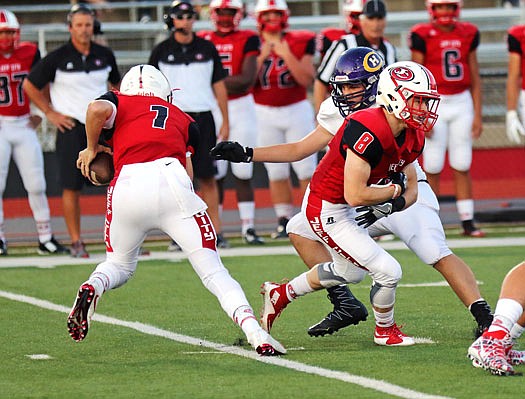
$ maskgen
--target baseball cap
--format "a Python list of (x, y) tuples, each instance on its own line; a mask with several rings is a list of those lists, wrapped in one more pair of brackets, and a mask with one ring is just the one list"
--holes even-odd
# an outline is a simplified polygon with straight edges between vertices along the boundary
[(195, 14), (194, 8), (193, 7), (191, 3), (187, 1), (183, 1), (175, 0), (171, 5), (170, 11), (170, 15), (189, 14)]
[(367, 17), (370, 18), (377, 17), (381, 18), (385, 18), (386, 14), (386, 7), (383, 1), (381, 0), (369, 0), (364, 5), (362, 14)]

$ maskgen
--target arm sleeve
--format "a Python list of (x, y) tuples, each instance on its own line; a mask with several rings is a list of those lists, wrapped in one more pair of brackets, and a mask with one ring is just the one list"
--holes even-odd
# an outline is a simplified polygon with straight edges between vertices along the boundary
[(418, 51), (424, 54), (426, 54), (426, 44), (422, 37), (416, 33), (415, 32), (411, 32), (410, 37), (410, 49), (413, 50)]
[(470, 51), (473, 51), (477, 49), (479, 45), (480, 41), (480, 34), (479, 30), (476, 29), (476, 32), (473, 39), (470, 47)]
[(519, 40), (514, 36), (510, 34), (509, 34), (507, 38), (508, 50), (510, 52), (521, 54), (522, 54), (522, 49)]
[(187, 147), (188, 145), (188, 150), (193, 154), (195, 153), (195, 149), (198, 148), (199, 143), (199, 139), (200, 133), (198, 125), (196, 122), (191, 122), (188, 127), (188, 140)]
[(256, 35), (252, 35), (254, 36), (249, 37), (245, 44), (244, 50), (244, 54), (249, 55), (258, 55), (260, 52), (260, 40), (258, 36)]
[[(115, 106), (115, 109), (118, 108), (118, 99), (117, 95), (113, 92), (109, 91), (104, 94), (96, 99), (97, 100), (103, 100), (107, 101), (111, 103)], [(114, 123), (111, 128), (107, 129), (106, 128), (102, 129), (102, 132), (101, 137), (102, 137), (104, 141), (108, 141), (112, 138), (115, 128)]]

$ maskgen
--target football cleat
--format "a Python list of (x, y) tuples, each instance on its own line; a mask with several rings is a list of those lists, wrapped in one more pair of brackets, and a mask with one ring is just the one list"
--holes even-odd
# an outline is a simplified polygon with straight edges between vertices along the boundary
[(520, 365), (525, 364), (525, 351), (513, 350), (515, 349), (510, 349), (507, 355), (508, 361), (513, 365)]
[(70, 254), (70, 250), (61, 244), (52, 236), (50, 240), (44, 243), (39, 242), (38, 252), (40, 255), (59, 254)]
[(7, 256), (8, 253), (7, 248), (7, 241), (3, 240), (0, 240), (0, 256)]
[[(507, 376), (516, 374), (507, 357), (508, 353), (512, 347), (512, 340), (509, 335), (502, 332), (490, 333), (486, 332), (480, 337), (479, 342), (480, 345), (478, 362), (493, 375)], [(502, 337), (498, 339), (498, 335), (502, 335)]]
[(387, 327), (380, 327), (376, 325), (374, 336), (374, 341), (377, 345), (388, 346), (410, 346), (415, 344), (415, 341), (413, 337), (408, 336), (402, 332), (396, 324), (391, 325), (393, 326)]
[(95, 310), (99, 297), (96, 293), (94, 287), (89, 284), (83, 284), (79, 289), (75, 302), (67, 320), (68, 331), (73, 340), (80, 343), (87, 335), (89, 328), (90, 321)]
[[(474, 341), (469, 348), (467, 354), (468, 358), (472, 361), (472, 366), (478, 368), (485, 368), (483, 359), (481, 353), (481, 347), (484, 337), (480, 337)], [(506, 361), (511, 365), (518, 365), (525, 364), (525, 351), (520, 351), (512, 349), (512, 341), (508, 339), (505, 343), (504, 353), (506, 353)]]
[(274, 239), (283, 239), (288, 238), (288, 235), (286, 231), (286, 227), (289, 220), (288, 218), (284, 217), (280, 217), (278, 223), (278, 225), (275, 232), (271, 234), (271, 238)]
[(283, 355), (287, 353), (286, 349), (276, 340), (269, 334), (265, 331), (261, 329), (250, 336), (249, 340), (250, 344), (254, 347), (257, 353), (262, 356), (274, 356)]
[(278, 284), (270, 282), (265, 282), (261, 287), (261, 293), (263, 296), (263, 307), (261, 317), (261, 325), (264, 330), (269, 333), (276, 318), (277, 318), (290, 302), (287, 295), (286, 290), (287, 284)]
[(72, 257), (77, 258), (89, 258), (89, 254), (86, 249), (85, 245), (82, 241), (78, 240), (80, 241), (73, 242), (72, 246), (71, 255)]
[(486, 233), (483, 231), (479, 229), (474, 229), (476, 230), (463, 230), (462, 235), (464, 236), (476, 238), (482, 238), (486, 236)]
[(265, 242), (263, 238), (257, 235), (256, 231), (252, 228), (248, 228), (243, 236), (243, 239), (247, 244), (252, 245), (263, 245)]
[(334, 306), (334, 309), (323, 319), (318, 323), (312, 326), (308, 330), (308, 334), (315, 337), (333, 333), (350, 325), (356, 325), (361, 321), (365, 321), (368, 315), (368, 312), (364, 304), (357, 299), (351, 292), (346, 285), (340, 285), (327, 289), (328, 293), (327, 297)]
[(217, 248), (226, 249), (231, 247), (229, 241), (224, 237), (222, 233), (218, 233), (220, 234), (217, 234)]

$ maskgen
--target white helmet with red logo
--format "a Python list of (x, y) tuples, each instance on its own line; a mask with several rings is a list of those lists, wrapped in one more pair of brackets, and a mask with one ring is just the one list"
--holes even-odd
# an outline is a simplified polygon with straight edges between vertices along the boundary
[[(258, 0), (254, 10), (259, 31), (278, 32), (286, 29), (288, 26), (289, 9), (285, 0)], [(263, 21), (262, 16), (265, 13), (272, 11), (281, 12), (281, 17), (273, 18), (271, 20)]]
[(11, 31), (15, 34), (4, 38), (0, 40), (0, 52), (12, 52), (18, 45), (20, 37), (20, 26), (15, 14), (10, 11), (6, 9), (0, 9), (0, 31)]
[[(426, 0), (426, 7), (428, 12), (430, 16), (431, 22), (440, 25), (451, 25), (457, 22), (459, 18), (461, 7), (462, 9), (463, 4), (462, 0)], [(453, 10), (448, 11), (445, 13), (437, 12), (433, 7), (437, 5), (451, 5), (455, 6)]]
[(399, 119), (403, 120), (409, 127), (427, 132), (431, 130), (438, 118), (437, 109), (440, 100), (435, 79), (431, 72), (425, 67), (417, 63), (410, 61), (402, 61), (387, 66), (380, 75), (377, 90), (376, 103), (385, 108), (387, 112), (394, 115)]
[(362, 13), (363, 8), (364, 4), (364, 0), (345, 0), (343, 6), (343, 13), (345, 17), (348, 31), (353, 34), (360, 34), (360, 24), (359, 17)]
[[(223, 33), (229, 33), (235, 31), (238, 27), (243, 16), (243, 4), (241, 0), (212, 0), (209, 5), (210, 11), (210, 18), (214, 25), (215, 25), (216, 31)], [(231, 15), (218, 12), (216, 10), (232, 10)]]
[(172, 91), (168, 80), (163, 73), (152, 65), (142, 64), (133, 67), (126, 73), (122, 79), (120, 86), (120, 92), (127, 95), (137, 95), (158, 97), (171, 103)]

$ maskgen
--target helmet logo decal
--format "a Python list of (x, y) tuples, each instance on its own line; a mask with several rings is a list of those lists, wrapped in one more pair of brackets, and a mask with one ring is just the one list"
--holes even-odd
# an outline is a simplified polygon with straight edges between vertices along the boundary
[(7, 17), (5, 13), (6, 12), (1, 11), (0, 14), (0, 23), (6, 23), (8, 22)]
[(390, 74), (395, 80), (402, 81), (410, 81), (414, 79), (414, 72), (410, 69), (406, 68), (402, 66), (400, 66), (391, 70)]
[(375, 52), (369, 52), (364, 58), (363, 62), (363, 66), (366, 71), (369, 72), (375, 72), (382, 68), (383, 64), (384, 64), (382, 58)]

